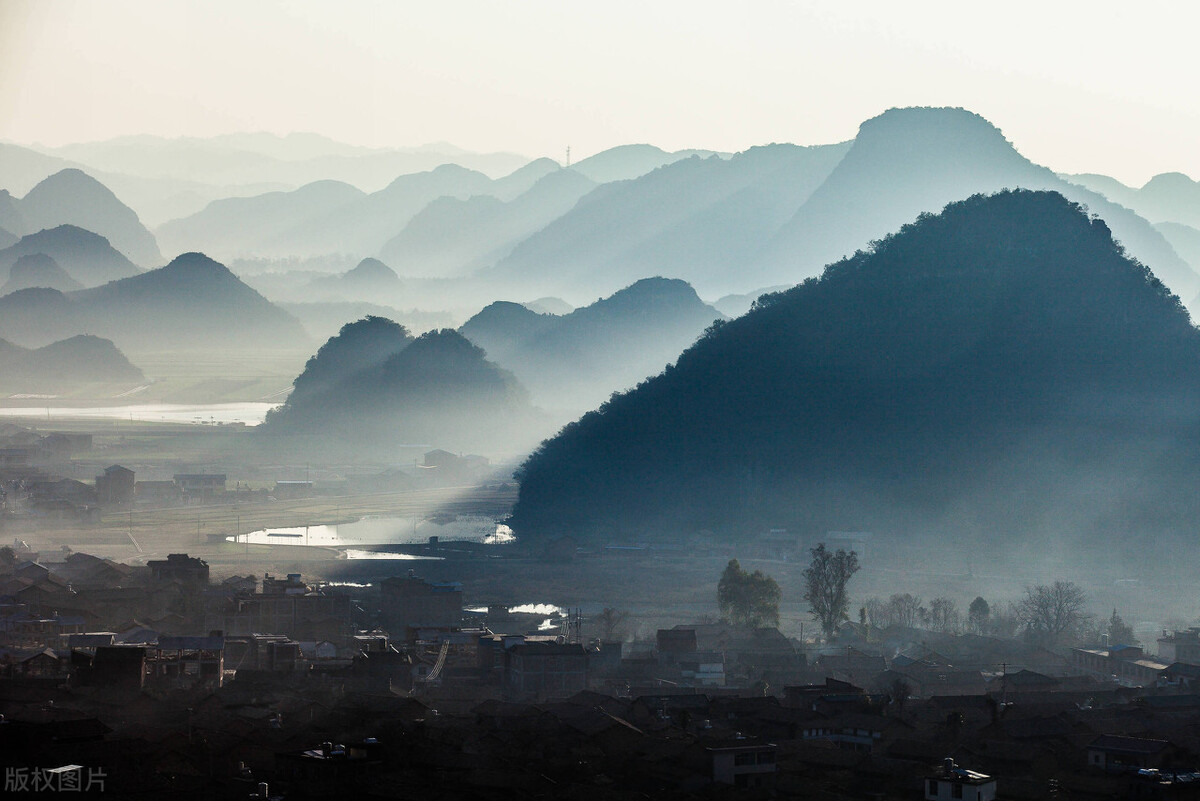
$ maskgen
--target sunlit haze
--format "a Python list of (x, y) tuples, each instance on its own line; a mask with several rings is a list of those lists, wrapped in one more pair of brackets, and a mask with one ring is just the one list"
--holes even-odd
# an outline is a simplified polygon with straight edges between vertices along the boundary
[(0, 9), (0, 139), (54, 145), (136, 134), (203, 136), (242, 131), (317, 132), (345, 142), (376, 147), (409, 147), (442, 140), (474, 151), (511, 151), (529, 156), (582, 157), (619, 144), (644, 141), (669, 150), (693, 147), (733, 151), (772, 141), (818, 144), (852, 139), (860, 122), (896, 105), (963, 106), (995, 122), (1028, 158), (1063, 172), (1103, 172), (1137, 186), (1159, 172), (1180, 171), (1200, 177), (1200, 111), (1195, 100), (1194, 32), (1200, 13), (1187, 4), (1158, 2), (1136, 4), (1019, 2), (979, 7), (947, 2), (785, 3), (574, 3), (62, 2), (2, 0)]

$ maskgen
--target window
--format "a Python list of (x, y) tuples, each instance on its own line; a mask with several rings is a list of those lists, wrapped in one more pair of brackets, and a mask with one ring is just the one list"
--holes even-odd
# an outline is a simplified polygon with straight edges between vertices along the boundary
[(963, 799), (963, 788), (962, 784), (956, 782), (951, 784), (951, 797), (954, 799)]
[(755, 754), (752, 752), (747, 752), (745, 753), (739, 753), (735, 755), (734, 764), (739, 766), (750, 765), (755, 765)]
[(939, 792), (938, 781), (933, 779), (929, 779), (928, 782), (927, 795), (936, 797)]

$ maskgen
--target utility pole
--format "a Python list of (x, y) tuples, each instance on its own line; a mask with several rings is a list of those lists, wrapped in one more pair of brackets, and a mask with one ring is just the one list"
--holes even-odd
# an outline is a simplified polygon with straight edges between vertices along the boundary
[(571, 163), (571, 149), (569, 144), (566, 149), (566, 162), (565, 167), (570, 169)]

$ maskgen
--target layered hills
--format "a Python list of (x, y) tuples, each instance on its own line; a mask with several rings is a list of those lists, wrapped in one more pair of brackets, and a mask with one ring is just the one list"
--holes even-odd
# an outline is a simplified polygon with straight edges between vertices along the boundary
[(73, 225), (62, 225), (20, 237), (19, 241), (0, 251), (0, 276), (7, 280), (13, 267), (21, 257), (40, 255), (49, 257), (74, 280), (86, 286), (95, 286), (112, 281), (137, 275), (140, 271), (131, 261), (113, 247), (105, 237)]
[(650, 274), (682, 278), (706, 292), (746, 291), (740, 272), (755, 259), (773, 234), (826, 178), (846, 153), (845, 144), (807, 148), (790, 145), (772, 145), (752, 149), (729, 158), (695, 156), (670, 163), (636, 179), (604, 184), (586, 196), (568, 212), (515, 247), (489, 274), (498, 284), (578, 298), (610, 293)]
[(146, 377), (115, 346), (112, 341), (94, 336), (79, 335), (35, 349), (26, 349), (0, 339), (0, 391), (36, 393), (59, 392), (87, 383), (109, 383), (142, 381)]
[(10, 277), (0, 288), (0, 296), (22, 289), (40, 287), (66, 291), (80, 290), (84, 286), (74, 279), (52, 258), (41, 252), (19, 256), (10, 269)]
[(299, 322), (238, 280), (227, 268), (199, 253), (183, 254), (164, 267), (97, 287), (68, 293), (42, 288), (23, 289), (0, 298), (0, 336), (27, 345), (40, 345), (77, 333), (92, 333), (112, 339), (123, 351), (199, 351), (217, 348), (235, 351), (303, 348), (309, 341)]
[(260, 433), (269, 445), (296, 450), (313, 449), (347, 458), (390, 459), (399, 445), (428, 445), (464, 451), (517, 452), (531, 445), (544, 427), (515, 378), (486, 359), (483, 351), (452, 330), (431, 331), (413, 340), (402, 326), (386, 319), (370, 317), (343, 327), (337, 336), (329, 340), (307, 364), (287, 402), (268, 417)]
[(764, 296), (741, 318), (714, 327), (666, 371), (567, 427), (535, 452), (520, 470), (521, 490), (511, 523), (519, 535), (533, 538), (565, 531), (623, 537), (705, 530), (747, 533), (777, 527), (816, 537), (829, 530), (872, 531), (915, 539), (931, 535), (987, 544), (1012, 556), (1026, 547), (1089, 546), (1073, 553), (1115, 559), (1191, 533), (1197, 511), (1194, 488), (1200, 441), (1200, 336), (1179, 301), (1147, 267), (1127, 256), (1103, 221), (1054, 192), (1012, 191), (962, 200), (917, 221), (784, 293)]
[(523, 305), (509, 302), (496, 302), (483, 309), (460, 327), (460, 333), (484, 349), (490, 358), (517, 375), (540, 406), (579, 411), (596, 407), (614, 392), (630, 388), (648, 376), (658, 373), (723, 314), (702, 302), (689, 284), (677, 279), (646, 278), (606, 298), (563, 315), (540, 314)]

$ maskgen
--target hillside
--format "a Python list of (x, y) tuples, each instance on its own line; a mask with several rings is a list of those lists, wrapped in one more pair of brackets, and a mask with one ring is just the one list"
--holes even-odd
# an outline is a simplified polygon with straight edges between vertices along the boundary
[(926, 216), (790, 291), (764, 297), (749, 314), (713, 329), (669, 370), (569, 425), (532, 455), (521, 470), (521, 494), (510, 524), (523, 537), (592, 533), (624, 538), (715, 530), (731, 534), (781, 528), (814, 538), (827, 531), (868, 531), (915, 540), (950, 536), (1013, 556), (1026, 546), (1082, 558), (1127, 558), (1190, 535), (1197, 510), (1194, 491), (1200, 428), (1200, 339), (1179, 302), (1145, 267), (1125, 256), (1103, 221), (1054, 193), (1021, 191), (973, 197)]
[(133, 352), (178, 350), (190, 353), (218, 348), (235, 351), (304, 348), (309, 341), (299, 322), (238, 280), (228, 269), (199, 253), (181, 255), (165, 267), (98, 287), (64, 294), (54, 290), (28, 289), (0, 298), (0, 336), (31, 347), (78, 333), (92, 333), (113, 340), (122, 351)]
[(308, 283), (304, 290), (305, 296), (311, 299), (330, 302), (355, 301), (396, 302), (404, 286), (396, 272), (380, 260), (368, 257), (362, 260), (353, 268), (342, 274), (315, 278)]
[(93, 286), (136, 275), (140, 272), (130, 260), (111, 246), (107, 239), (93, 232), (71, 225), (63, 225), (23, 236), (18, 242), (0, 251), (0, 278), (8, 279), (12, 267), (21, 257), (42, 254), (51, 258), (74, 279), (86, 286)]
[(749, 150), (727, 159), (697, 156), (675, 161), (638, 178), (600, 186), (562, 216), (515, 247), (487, 276), (500, 288), (537, 293), (551, 292), (578, 300), (612, 292), (650, 274), (682, 278), (711, 295), (743, 290), (741, 272), (755, 261), (766, 242), (824, 180), (846, 152), (845, 144), (807, 148), (790, 145), (772, 145)]
[(11, 393), (33, 393), (58, 392), (86, 383), (142, 382), (146, 377), (108, 340), (93, 336), (80, 335), (36, 349), (24, 349), (0, 339), (0, 391)]
[[(260, 432), (267, 446), (294, 450), (319, 449), (322, 454), (355, 460), (389, 460), (399, 445), (427, 445), (468, 452), (499, 453), (521, 452), (545, 432), (546, 425), (529, 404), (528, 397), (513, 376), (485, 359), (484, 352), (452, 330), (431, 331), (406, 344), (407, 331), (390, 321), (369, 318), (346, 327), (312, 359), (285, 405), (270, 416)], [(399, 345), (400, 350), (384, 355)]]
[(957, 108), (906, 108), (890, 110), (864, 123), (844, 159), (779, 232), (759, 263), (741, 274), (757, 286), (791, 282), (820, 273), (824, 265), (850, 255), (924, 212), (936, 212), (948, 203), (976, 194), (1011, 188), (1045, 189), (1059, 192), (1103, 218), (1119, 241), (1183, 298), (1200, 291), (1200, 278), (1143, 218), (1091, 191), (1069, 183), (1023, 157), (994, 125), (976, 114)]
[(118, 199), (108, 187), (81, 170), (68, 168), (49, 176), (33, 187), (17, 206), (26, 224), (25, 234), (64, 225), (73, 225), (96, 233), (106, 238), (116, 249), (144, 269), (162, 264), (162, 256), (153, 235), (143, 225), (134, 211)]
[(675, 279), (653, 278), (641, 280), (607, 298), (562, 316), (539, 314), (518, 303), (495, 302), (463, 324), (459, 332), (480, 346), (500, 365), (514, 372), (541, 406), (578, 411), (595, 407), (616, 391), (629, 388), (660, 371), (723, 314), (702, 302), (688, 283)]
[(447, 197), (437, 199), (416, 215), (400, 233), (385, 244), (381, 251), (381, 258), (390, 263), (404, 265), (405, 275), (433, 277), (461, 276), (480, 268), (490, 266), (508, 254), (517, 243), (540, 230), (565, 213), (597, 185), (576, 171), (560, 169), (545, 175), (525, 192), (509, 202), (489, 195), (480, 195), (464, 199)]
[(10, 277), (0, 288), (0, 296), (22, 289), (37, 287), (56, 289), (65, 292), (84, 288), (82, 284), (75, 280), (52, 258), (43, 253), (37, 253), (20, 256), (10, 268)]
[(204, 251), (220, 258), (231, 258), (254, 253), (263, 241), (279, 236), (287, 231), (363, 197), (365, 193), (349, 184), (333, 181), (318, 181), (291, 191), (271, 192), (250, 197), (233, 197), (212, 201), (201, 211), (188, 217), (167, 222), (158, 228), (156, 233), (163, 247), (170, 253)]

